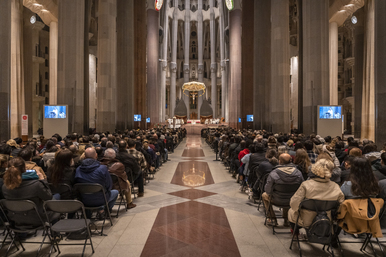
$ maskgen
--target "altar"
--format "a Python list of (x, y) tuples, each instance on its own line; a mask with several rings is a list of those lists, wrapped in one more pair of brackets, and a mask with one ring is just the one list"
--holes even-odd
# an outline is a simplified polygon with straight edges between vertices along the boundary
[(191, 120), (187, 120), (187, 124), (194, 124), (192, 125), (197, 124), (201, 124), (200, 120), (189, 119)]

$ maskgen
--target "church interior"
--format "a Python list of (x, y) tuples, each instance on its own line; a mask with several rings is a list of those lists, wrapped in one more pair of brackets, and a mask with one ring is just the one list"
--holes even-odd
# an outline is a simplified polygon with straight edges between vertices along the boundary
[[(126, 180), (130, 189), (126, 197), (115, 185), (105, 188), (107, 197), (104, 214), (111, 220), (95, 226), (97, 233), (87, 225), (91, 246), (84, 250), (86, 255), (113, 256), (130, 252), (129, 256), (296, 256), (302, 253), (306, 256), (356, 256), (384, 254), (386, 244), (379, 240), (384, 207), (380, 210), (377, 205), (386, 198), (386, 129), (386, 101), (381, 100), (386, 93), (386, 0), (0, 0), (0, 183), (7, 190), (0, 194), (0, 199), (9, 200), (12, 193), (9, 184), (18, 158), (24, 158), (24, 171), (16, 171), (21, 184), (33, 181), (25, 175), (31, 169), (56, 200), (52, 173), (60, 161), (47, 162), (48, 156), (55, 161), (63, 151), (73, 151), (71, 166), (75, 181), (86, 181), (81, 173), (89, 158), (110, 170), (111, 159), (124, 165)], [(348, 200), (369, 199), (369, 204), (376, 209), (377, 231), (354, 232), (341, 225), (346, 234), (332, 228), (339, 236), (342, 243), (332, 235), (327, 243), (321, 245), (314, 242), (309, 227), (298, 229), (298, 221), (292, 221), (293, 202), (301, 189), (306, 192), (303, 200), (313, 196), (306, 189), (309, 181), (319, 181), (318, 168), (323, 161), (326, 174), (323, 178), (334, 184), (327, 190), (332, 195), (314, 199), (339, 201), (340, 209)], [(252, 169), (253, 156), (261, 152), (262, 161), (272, 164), (268, 181), (274, 180), (273, 173), (284, 173), (280, 167), (294, 167), (291, 175), (300, 172), (304, 177), (286, 205), (272, 207), (274, 190), (267, 194), (267, 182), (259, 172), (260, 162)], [(11, 207), (0, 200), (0, 226), (13, 242), (1, 235), (0, 255), (19, 256), (19, 233), (7, 221)], [(62, 247), (66, 242), (58, 231), (60, 247), (54, 242), (53, 225), (42, 230), (50, 236), (50, 243), (41, 250), (28, 245), (21, 257), (61, 250), (66, 254), (80, 254), (79, 249)], [(373, 191), (361, 188), (355, 169), (365, 172), (370, 166), (373, 172), (363, 180), (365, 185), (376, 184)], [(283, 226), (293, 234), (282, 235), (274, 230), (283, 228), (271, 214), (282, 211), (285, 222)], [(114, 207), (110, 209), (117, 217), (107, 216), (110, 190), (119, 190)], [(125, 164), (129, 157), (139, 162), (140, 172), (136, 178), (134, 168)], [(35, 159), (42, 172), (28, 166)], [(118, 210), (118, 201), (126, 203), (125, 212)], [(354, 197), (346, 195), (345, 186), (350, 186)], [(295, 243), (304, 233), (308, 242)], [(333, 196), (334, 185), (343, 198)], [(26, 149), (32, 151), (30, 160), (27, 153), (21, 154)], [(302, 150), (308, 159), (301, 162)], [(146, 166), (138, 156), (141, 150)], [(296, 216), (301, 210), (301, 205), (295, 208)], [(128, 152), (130, 156), (122, 157), (121, 151)], [(340, 180), (334, 180), (338, 168)], [(364, 158), (367, 165), (360, 166)]]

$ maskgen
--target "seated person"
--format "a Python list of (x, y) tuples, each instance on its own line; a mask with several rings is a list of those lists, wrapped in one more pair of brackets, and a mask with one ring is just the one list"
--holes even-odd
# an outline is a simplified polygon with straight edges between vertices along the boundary
[(136, 205), (132, 203), (131, 188), (130, 183), (128, 180), (127, 175), (125, 171), (125, 166), (120, 162), (116, 159), (116, 153), (113, 149), (109, 148), (105, 150), (104, 157), (101, 161), (101, 164), (107, 166), (110, 173), (114, 174), (118, 177), (118, 181), (119, 185), (113, 184), (113, 188), (117, 190), (121, 188), (123, 192), (121, 192), (125, 195), (127, 204), (127, 208), (130, 209), (136, 207)]
[(32, 162), (33, 153), (33, 149), (27, 146), (20, 151), (18, 155), (20, 157), (25, 161), (26, 169), (27, 170), (35, 170), (37, 174), (41, 173), (42, 174), (44, 178), (46, 178), (46, 174), (44, 173), (43, 169), (34, 162)]
[(349, 180), (344, 182), (341, 189), (344, 194), (346, 199), (361, 198), (374, 197), (378, 195), (379, 191), (378, 181), (377, 180), (373, 173), (369, 160), (363, 157), (358, 157), (353, 160), (351, 165), (350, 174)]
[[(292, 159), (290, 155), (285, 153), (279, 156), (279, 165), (272, 171), (268, 177), (267, 182), (265, 186), (265, 191), (262, 196), (263, 201), (266, 209), (268, 218), (267, 220), (267, 224), (273, 226), (277, 226), (276, 216), (273, 210), (272, 206), (269, 206), (270, 196), (273, 192), (273, 188), (274, 184), (282, 184), (286, 185), (301, 184), (303, 181), (303, 176), (301, 172), (297, 169), (295, 165), (291, 163)], [(288, 208), (283, 208), (284, 226), (289, 226), (288, 217)]]
[[(299, 206), (301, 202), (305, 199), (310, 199), (330, 201), (336, 200), (342, 203), (344, 200), (344, 194), (340, 189), (339, 185), (334, 182), (330, 181), (332, 175), (332, 171), (334, 167), (334, 163), (331, 160), (321, 159), (312, 166), (311, 171), (309, 177), (310, 179), (302, 183), (296, 193), (292, 196), (290, 204), (291, 208), (288, 213), (288, 218), (293, 229), (299, 215)], [(312, 223), (317, 213), (312, 211), (302, 209), (300, 217), (298, 221), (298, 225), (302, 227), (309, 227)]]
[[(73, 158), (73, 153), (68, 149), (64, 149), (59, 151), (56, 155), (53, 163), (48, 170), (47, 174), (48, 178), (48, 182), (52, 183), (55, 188), (61, 184), (68, 184), (71, 188), (74, 184), (75, 176), (75, 170), (73, 166), (74, 163)], [(60, 195), (54, 195), (54, 198), (58, 200), (64, 200), (73, 199), (71, 192), (65, 192)]]
[[(119, 193), (117, 190), (112, 190), (112, 182), (107, 166), (101, 165), (97, 159), (97, 154), (94, 148), (90, 147), (85, 150), (85, 158), (82, 162), (80, 166), (76, 169), (75, 178), (75, 183), (98, 183), (104, 187), (109, 210), (111, 211), (115, 203)], [(86, 206), (93, 207), (100, 206), (105, 204), (105, 200), (103, 194), (97, 193), (99, 194), (86, 195), (82, 195), (82, 201)], [(100, 210), (98, 214), (99, 218), (104, 218), (104, 210)]]
[[(12, 158), (8, 163), (8, 169), (3, 176), (4, 182), (2, 189), (5, 199), (12, 200), (32, 200), (36, 205), (40, 216), (45, 222), (46, 218), (43, 209), (43, 205), (44, 201), (52, 199), (52, 194), (46, 181), (41, 173), (37, 173), (33, 170), (26, 170), (25, 162), (21, 157)], [(8, 217), (15, 222), (17, 227), (24, 228), (32, 228), (41, 225), (41, 221), (34, 211), (31, 211), (29, 215), (24, 215), (12, 213), (8, 213)], [(60, 216), (50, 213), (49, 214), (49, 221), (53, 221)]]

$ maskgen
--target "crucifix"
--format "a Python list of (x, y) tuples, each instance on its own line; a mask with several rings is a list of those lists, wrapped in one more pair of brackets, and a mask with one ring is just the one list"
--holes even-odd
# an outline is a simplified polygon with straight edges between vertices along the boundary
[(194, 105), (195, 103), (195, 99), (198, 94), (196, 91), (191, 91), (193, 92), (190, 92), (192, 96), (193, 102)]

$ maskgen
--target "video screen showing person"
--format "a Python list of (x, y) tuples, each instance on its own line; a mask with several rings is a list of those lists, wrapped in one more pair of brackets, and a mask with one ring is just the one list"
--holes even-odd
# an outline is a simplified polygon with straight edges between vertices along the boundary
[(253, 115), (247, 115), (247, 122), (253, 122)]
[(134, 121), (136, 122), (140, 122), (141, 120), (141, 115), (137, 114), (135, 115), (134, 116)]
[(48, 119), (51, 118), (66, 118), (67, 115), (66, 110), (66, 106), (45, 106), (44, 114), (44, 118)]
[(150, 123), (150, 118), (148, 118), (150, 117), (146, 118), (146, 122), (149, 123)]
[(240, 124), (241, 122), (241, 118), (239, 116), (238, 121)]
[(319, 109), (319, 118), (322, 119), (342, 119), (341, 106), (320, 106)]

